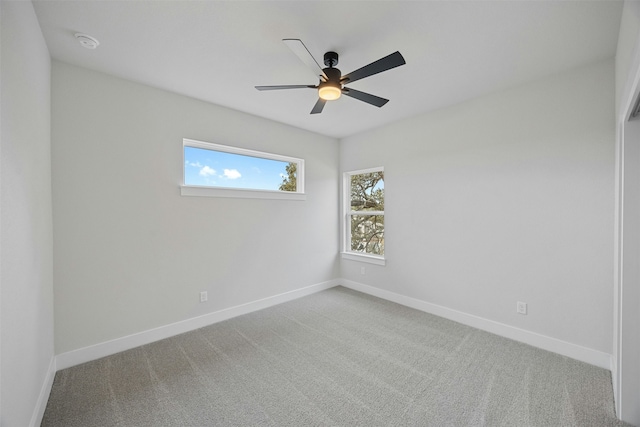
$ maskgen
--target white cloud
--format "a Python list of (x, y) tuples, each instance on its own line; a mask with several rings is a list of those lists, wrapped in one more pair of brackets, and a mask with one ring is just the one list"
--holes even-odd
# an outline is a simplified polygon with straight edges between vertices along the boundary
[(191, 166), (201, 168), (204, 166), (198, 162), (193, 162), (189, 163), (187, 160), (187, 163)]
[(200, 175), (204, 177), (210, 176), (214, 176), (216, 173), (216, 171), (208, 166), (204, 166), (199, 172), (199, 176)]
[(241, 173), (238, 170), (234, 169), (224, 169), (224, 177), (228, 179), (237, 179), (241, 177)]

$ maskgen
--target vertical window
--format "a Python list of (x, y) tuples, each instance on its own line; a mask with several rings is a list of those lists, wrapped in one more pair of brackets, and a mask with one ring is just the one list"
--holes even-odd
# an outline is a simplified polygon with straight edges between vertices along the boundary
[(384, 259), (384, 246), (385, 242), (384, 229), (384, 168), (369, 169), (345, 173), (344, 184), (345, 231), (344, 254), (349, 255), (363, 256), (375, 258)]

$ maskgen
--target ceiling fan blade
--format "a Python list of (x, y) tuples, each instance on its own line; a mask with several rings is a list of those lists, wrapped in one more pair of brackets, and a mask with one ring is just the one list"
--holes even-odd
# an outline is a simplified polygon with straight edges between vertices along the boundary
[(290, 89), (305, 88), (317, 88), (316, 86), (312, 85), (277, 85), (273, 86), (255, 86), (256, 89), (261, 91), (270, 90)]
[(325, 81), (329, 79), (328, 78), (322, 68), (313, 57), (307, 48), (304, 44), (300, 39), (283, 39), (283, 41), (294, 53), (304, 63), (312, 70), (315, 76), (319, 78), (321, 75)]
[(342, 93), (343, 94), (378, 107), (382, 107), (390, 100), (383, 98), (353, 89), (349, 88), (343, 88)]
[(318, 100), (311, 111), (310, 115), (311, 114), (317, 114), (321, 113), (326, 103), (326, 100), (319, 98)]
[(346, 83), (350, 83), (388, 70), (406, 64), (404, 57), (397, 51), (376, 61), (345, 75), (341, 77), (341, 82)]

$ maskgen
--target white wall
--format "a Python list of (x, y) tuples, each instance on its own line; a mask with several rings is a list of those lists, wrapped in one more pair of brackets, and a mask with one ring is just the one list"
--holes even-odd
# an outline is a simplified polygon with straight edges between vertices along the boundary
[(50, 150), (50, 60), (31, 2), (11, 2), (2, 1), (0, 5), (1, 23), (1, 89), (0, 206), (0, 297), (1, 353), (0, 385), (1, 401), (0, 424), (4, 427), (38, 425), (50, 389), (54, 367), (52, 363), (54, 351), (53, 335), (52, 244), (52, 220)]
[[(54, 220), (56, 350), (59, 354), (337, 278), (338, 221), (338, 144), (337, 140), (156, 89), (54, 61), (52, 79), (52, 141)], [(182, 137), (274, 153), (305, 159), (307, 201), (181, 197), (179, 188), (182, 178)], [(208, 290), (209, 302), (199, 304), (199, 291)]]
[[(606, 61), (417, 117), (345, 139), (341, 144), (341, 171), (385, 166), (386, 266), (367, 265), (365, 275), (360, 275), (360, 263), (346, 260), (341, 261), (341, 278), (516, 328), (610, 355), (612, 344), (612, 322), (614, 143), (614, 61)], [(516, 313), (516, 301), (528, 302), (529, 314), (525, 316)]]

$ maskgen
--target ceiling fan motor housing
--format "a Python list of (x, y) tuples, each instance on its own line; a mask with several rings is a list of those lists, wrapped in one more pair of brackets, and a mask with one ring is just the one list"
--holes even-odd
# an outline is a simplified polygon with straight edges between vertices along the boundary
[(340, 84), (341, 75), (341, 71), (339, 69), (329, 67), (331, 68), (327, 68), (323, 69), (324, 72), (327, 78), (327, 83), (332, 83), (335, 85)]
[(329, 68), (322, 69), (326, 77), (326, 82), (322, 77), (318, 86), (318, 93), (320, 98), (325, 101), (331, 101), (340, 98), (342, 90), (341, 77), (341, 71), (336, 68), (329, 67)]

